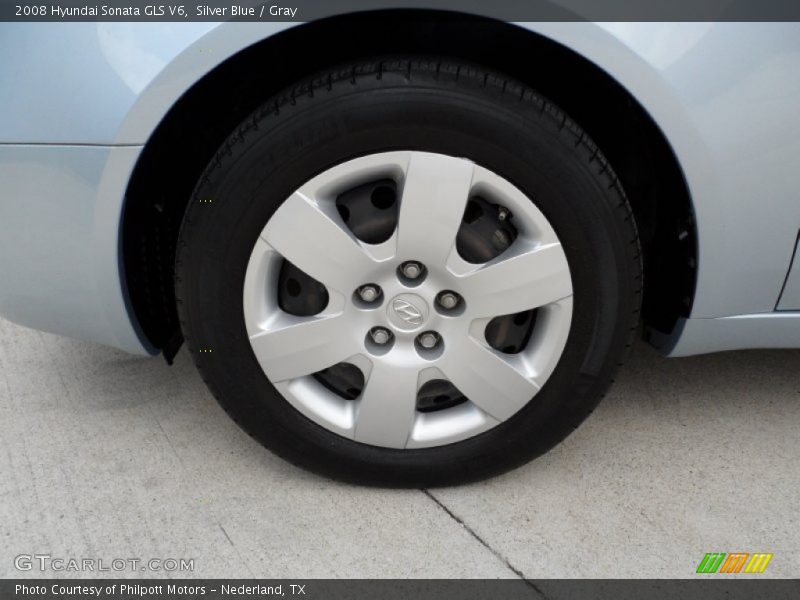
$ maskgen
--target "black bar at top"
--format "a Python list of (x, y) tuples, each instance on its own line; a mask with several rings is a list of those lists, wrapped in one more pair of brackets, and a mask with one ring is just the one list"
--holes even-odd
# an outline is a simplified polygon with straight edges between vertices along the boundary
[(390, 9), (424, 9), (483, 16), (505, 21), (536, 21), (540, 22), (571, 21), (656, 22), (699, 21), (775, 22), (800, 21), (800, 0), (401, 0), (302, 0), (271, 2), (260, 0), (218, 0), (161, 2), (157, 0), (110, 0), (103, 2), (80, 0), (0, 0), (0, 21), (10, 22), (111, 21), (170, 21), (175, 22), (208, 21), (284, 21), (303, 22), (332, 16)]

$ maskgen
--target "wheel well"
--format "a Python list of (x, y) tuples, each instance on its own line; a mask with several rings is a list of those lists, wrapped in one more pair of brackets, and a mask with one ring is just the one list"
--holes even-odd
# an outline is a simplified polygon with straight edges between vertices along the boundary
[(189, 198), (206, 165), (233, 129), (267, 98), (304, 76), (345, 61), (372, 56), (405, 54), (434, 55), (473, 62), (504, 73), (529, 85), (563, 108), (597, 143), (619, 176), (632, 205), (643, 248), (645, 270), (643, 319), (646, 326), (669, 334), (679, 317), (689, 315), (695, 286), (696, 236), (690, 197), (681, 170), (667, 140), (646, 112), (620, 84), (591, 62), (555, 42), (511, 24), (450, 13), (405, 11), (385, 11), (325, 19), (293, 28), (254, 45), (229, 58), (187, 91), (166, 115), (145, 146), (128, 186), (122, 225), (122, 246), (125, 282), (132, 309), (146, 338), (170, 359), (182, 342), (173, 287), (175, 249), (180, 225)]

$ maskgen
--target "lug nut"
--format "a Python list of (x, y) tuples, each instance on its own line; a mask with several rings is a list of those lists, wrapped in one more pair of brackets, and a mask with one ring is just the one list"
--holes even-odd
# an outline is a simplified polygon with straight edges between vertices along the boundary
[(401, 267), (401, 271), (406, 278), (413, 279), (417, 279), (422, 273), (423, 268), (421, 263), (414, 261), (409, 261), (404, 263)]
[(459, 297), (455, 292), (446, 291), (439, 294), (437, 298), (437, 301), (441, 307), (447, 310), (452, 309), (456, 307), (459, 301)]
[(392, 335), (390, 331), (382, 327), (376, 327), (369, 331), (372, 341), (379, 345), (384, 345), (389, 342)]
[(506, 208), (501, 206), (498, 210), (498, 218), (500, 221), (504, 221), (509, 217), (510, 213), (510, 211)]
[(358, 290), (358, 294), (361, 299), (365, 302), (370, 303), (374, 301), (379, 297), (380, 293), (380, 289), (378, 286), (370, 284), (361, 286)]
[(424, 332), (418, 336), (418, 342), (423, 348), (430, 349), (434, 348), (438, 344), (439, 340), (439, 335), (434, 332)]

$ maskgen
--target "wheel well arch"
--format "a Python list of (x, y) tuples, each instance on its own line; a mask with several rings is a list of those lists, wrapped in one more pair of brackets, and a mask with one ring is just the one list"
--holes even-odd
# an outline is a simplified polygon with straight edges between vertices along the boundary
[(147, 141), (128, 185), (121, 224), (123, 281), (130, 309), (147, 341), (171, 359), (182, 341), (173, 287), (175, 252), (179, 228), (192, 191), (203, 170), (232, 130), (268, 97), (305, 76), (345, 61), (372, 56), (405, 54), (434, 55), (477, 63), (514, 77), (545, 95), (569, 114), (595, 141), (615, 170), (631, 202), (641, 239), (644, 263), (643, 321), (647, 327), (669, 334), (679, 318), (689, 315), (695, 287), (697, 242), (691, 199), (680, 165), (664, 135), (641, 105), (611, 76), (585, 58), (554, 41), (514, 25), (484, 18), (432, 11), (402, 10), (340, 16), (313, 22), (281, 32), (230, 57), (192, 86), (173, 106)]

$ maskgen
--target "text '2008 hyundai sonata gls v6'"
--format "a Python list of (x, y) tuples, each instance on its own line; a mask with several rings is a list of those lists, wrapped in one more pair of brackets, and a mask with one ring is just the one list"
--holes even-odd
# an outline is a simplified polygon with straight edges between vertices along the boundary
[(184, 342), (210, 388), (230, 416), (261, 444), (296, 464), (332, 477), (377, 485), (430, 486), (474, 480), (511, 469), (547, 451), (575, 429), (594, 409), (635, 336), (641, 335), (667, 357), (743, 348), (800, 347), (800, 109), (800, 26), (796, 23), (683, 23), (507, 22), (483, 16), (420, 9), (334, 15), (305, 22), (4, 23), (0, 36), (0, 314), (16, 323), (171, 361)]

